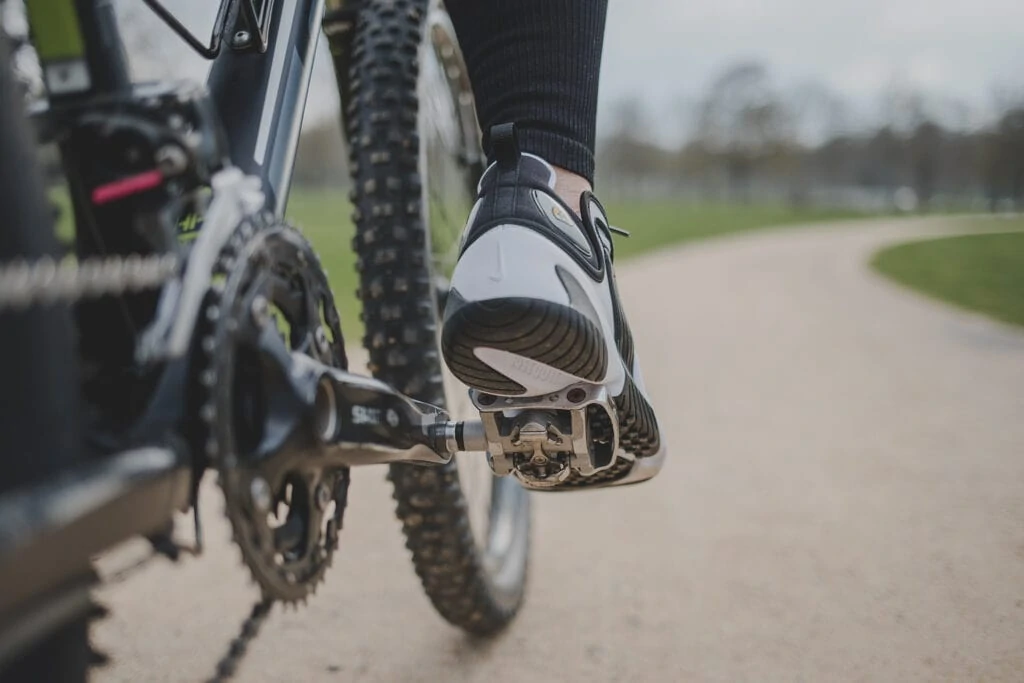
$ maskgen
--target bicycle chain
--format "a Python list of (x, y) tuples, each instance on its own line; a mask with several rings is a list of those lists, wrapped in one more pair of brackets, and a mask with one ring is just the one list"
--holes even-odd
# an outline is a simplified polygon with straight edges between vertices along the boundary
[[(81, 299), (119, 295), (160, 287), (178, 274), (179, 262), (177, 257), (169, 254), (146, 256), (134, 254), (76, 261), (70, 259), (59, 261), (47, 256), (30, 262), (22, 259), (0, 264), (0, 311), (24, 309), (39, 304), (73, 303)], [(14, 76), (21, 84), (29, 100), (38, 99), (44, 91), (40, 67), (27, 32), (23, 3), (12, 4), (9, 0), (0, 0), (0, 33), (8, 42)], [(12, 31), (9, 26), (13, 19), (16, 29)]]
[[(44, 257), (32, 262), (17, 260), (0, 267), (0, 314), (6, 310), (22, 310), (38, 304), (72, 303), (84, 298), (123, 294), (161, 286), (178, 274), (179, 258), (172, 254), (145, 256), (133, 255), (84, 260), (80, 262), (69, 260), (58, 263), (54, 258)], [(226, 653), (219, 661), (210, 683), (224, 683), (233, 677), (271, 611), (274, 601), (264, 599), (254, 605), (250, 614), (244, 621), (238, 635), (231, 642)], [(153, 557), (149, 556), (123, 571), (124, 576), (111, 577), (115, 584), (148, 563)], [(108, 659), (97, 652), (90, 652), (91, 664), (102, 665)]]
[(68, 259), (59, 262), (49, 256), (31, 261), (19, 259), (0, 266), (0, 312), (10, 309), (23, 309), (35, 305), (62, 303), (73, 303), (81, 299), (125, 294), (159, 287), (178, 275), (180, 259), (172, 253), (147, 256), (131, 255), (89, 259), (79, 262)]
[(250, 644), (254, 641), (267, 618), (274, 604), (274, 600), (262, 600), (254, 605), (250, 614), (243, 623), (238, 636), (232, 640), (227, 653), (218, 662), (214, 676), (210, 679), (208, 683), (224, 683), (233, 677), (247, 652)]

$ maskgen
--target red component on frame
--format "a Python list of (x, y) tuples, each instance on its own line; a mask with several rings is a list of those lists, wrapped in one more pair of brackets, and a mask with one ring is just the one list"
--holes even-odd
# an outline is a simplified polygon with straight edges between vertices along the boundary
[(154, 169), (110, 183), (95, 188), (92, 193), (93, 204), (100, 205), (108, 203), (158, 187), (163, 183), (164, 177), (160, 171)]

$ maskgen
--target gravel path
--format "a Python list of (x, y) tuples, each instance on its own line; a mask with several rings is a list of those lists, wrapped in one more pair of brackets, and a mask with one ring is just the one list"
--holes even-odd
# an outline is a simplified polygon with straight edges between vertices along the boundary
[[(381, 469), (358, 470), (336, 567), (305, 611), (274, 614), (241, 671), (241, 681), (485, 681), (791, 681), (1024, 680), (1024, 333), (913, 295), (868, 272), (865, 260), (882, 245), (955, 227), (940, 221), (899, 221), (745, 235), (667, 251), (623, 267), (619, 278), (651, 390), (672, 447), (669, 464), (655, 481), (632, 489), (536, 497), (534, 560), (527, 606), (512, 628), (495, 642), (474, 642), (436, 617), (411, 571)], [(115, 658), (97, 681), (196, 681), (208, 676), (256, 595), (227, 540), (215, 492), (205, 496), (209, 553), (175, 567), (159, 562), (102, 596), (114, 614), (97, 629), (97, 642)]]

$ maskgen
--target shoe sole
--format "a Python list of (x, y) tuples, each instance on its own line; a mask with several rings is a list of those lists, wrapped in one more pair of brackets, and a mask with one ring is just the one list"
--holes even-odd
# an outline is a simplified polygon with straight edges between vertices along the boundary
[(574, 309), (559, 304), (538, 299), (516, 297), (467, 302), (446, 320), (442, 337), (442, 347), (445, 359), (453, 373), (472, 388), (496, 394), (520, 396), (528, 393), (528, 389), (476, 356), (476, 350), (485, 348), (504, 351), (566, 373), (580, 379), (596, 383), (606, 376), (608, 362), (606, 346), (598, 326)]
[[(527, 367), (573, 376), (574, 380), (598, 383), (607, 375), (609, 358), (604, 337), (599, 327), (575, 309), (553, 302), (533, 298), (511, 297), (464, 303), (447, 317), (442, 334), (442, 352), (449, 369), (460, 381), (481, 392), (518, 396), (526, 394), (528, 389), (480, 359), (476, 353), (477, 349), (494, 349), (527, 360)], [(620, 424), (620, 447), (638, 459), (656, 455), (660, 448), (659, 432), (653, 409), (627, 373), (622, 393), (614, 399)], [(629, 472), (629, 467), (622, 469), (622, 477)], [(596, 476), (582, 479), (579, 483), (592, 479)]]

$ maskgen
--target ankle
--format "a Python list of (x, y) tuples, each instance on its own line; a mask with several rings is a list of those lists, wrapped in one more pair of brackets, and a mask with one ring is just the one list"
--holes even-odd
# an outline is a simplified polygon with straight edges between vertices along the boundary
[(578, 216), (580, 212), (580, 200), (583, 193), (592, 190), (592, 184), (584, 177), (562, 168), (555, 166), (556, 178), (555, 192)]

